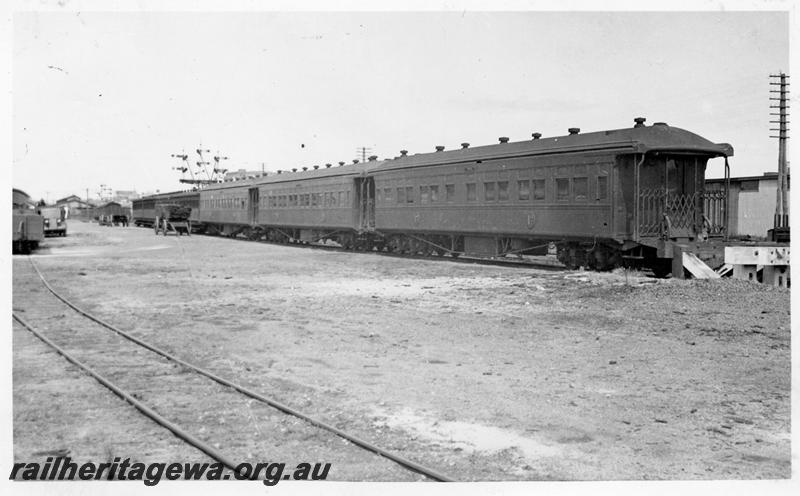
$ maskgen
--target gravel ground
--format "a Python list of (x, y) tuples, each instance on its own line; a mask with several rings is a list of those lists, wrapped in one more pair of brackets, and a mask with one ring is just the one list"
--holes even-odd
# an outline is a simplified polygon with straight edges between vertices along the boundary
[[(425, 261), (206, 237), (155, 236), (151, 230), (71, 222), (68, 238), (49, 238), (34, 259), (54, 287), (100, 317), (175, 354), (459, 480), (775, 479), (791, 477), (790, 420), (790, 292), (735, 280), (701, 281), (654, 280), (635, 273), (558, 272), (466, 264), (445, 260)], [(111, 452), (143, 460), (190, 461), (204, 457), (145, 420), (97, 383), (77, 372), (28, 333), (14, 325), (14, 457), (21, 461), (46, 450), (69, 449), (73, 457), (104, 458)], [(419, 476), (386, 469), (386, 461), (342, 452), (341, 459), (332, 459), (331, 480), (417, 480)], [(297, 440), (280, 432), (252, 432), (241, 432), (268, 447), (254, 459), (274, 461), (298, 452)], [(36, 282), (14, 279), (14, 307), (32, 303)], [(196, 398), (197, 416), (180, 420), (196, 430), (202, 428), (207, 400)], [(15, 274), (27, 259), (14, 257)], [(356, 464), (361, 470), (336, 471)]]

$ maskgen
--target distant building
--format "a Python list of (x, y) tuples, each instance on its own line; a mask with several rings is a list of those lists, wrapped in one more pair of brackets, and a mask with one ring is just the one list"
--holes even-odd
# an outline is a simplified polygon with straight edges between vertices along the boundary
[(78, 215), (82, 212), (87, 211), (93, 207), (93, 205), (83, 200), (76, 195), (70, 195), (70, 196), (57, 200), (55, 204), (58, 207), (66, 207), (67, 215), (72, 216)]
[[(766, 172), (761, 176), (754, 176), (730, 178), (729, 209), (729, 235), (734, 236), (742, 236), (765, 237), (768, 230), (773, 227), (776, 204), (778, 176), (777, 172)], [(706, 180), (706, 190), (724, 190), (724, 178)], [(787, 194), (787, 207), (790, 195)], [(789, 180), (787, 176), (787, 189), (789, 184)]]
[(61, 207), (65, 206), (71, 209), (76, 208), (91, 208), (92, 204), (87, 202), (86, 200), (82, 200), (78, 195), (70, 195), (65, 198), (56, 201), (56, 206)]

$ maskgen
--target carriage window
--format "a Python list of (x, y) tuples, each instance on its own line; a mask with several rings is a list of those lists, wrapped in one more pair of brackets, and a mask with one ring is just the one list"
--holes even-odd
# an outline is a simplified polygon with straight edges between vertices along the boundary
[(423, 203), (428, 203), (429, 197), (429, 187), (427, 186), (420, 186), (420, 202)]
[(573, 191), (575, 200), (584, 201), (588, 199), (588, 177), (577, 177), (573, 179)]
[(545, 200), (546, 196), (545, 183), (545, 179), (536, 179), (532, 181), (533, 197), (534, 200)]
[(397, 203), (405, 203), (405, 188), (401, 187), (397, 187)]
[(392, 188), (385, 188), (384, 192), (385, 200), (388, 203), (392, 201)]
[(509, 197), (508, 190), (508, 185), (509, 185), (508, 181), (500, 181), (496, 184), (498, 184), (498, 201), (508, 201)]
[(608, 193), (608, 176), (597, 176), (597, 199), (602, 200), (607, 199)]
[(438, 200), (438, 185), (433, 185), (431, 186), (430, 187), (430, 201), (433, 202), (437, 202)]
[(496, 199), (495, 192), (495, 183), (493, 182), (486, 182), (485, 184), (484, 182), (485, 201), (493, 201)]
[(467, 201), (476, 201), (477, 197), (476, 190), (476, 183), (468, 183), (466, 184), (467, 190)]
[(556, 200), (570, 200), (570, 180), (566, 178), (556, 178)]
[(412, 187), (406, 187), (406, 199), (407, 203), (413, 203), (414, 201), (414, 188)]
[(446, 201), (449, 202), (453, 202), (455, 198), (455, 185), (453, 184), (447, 184), (445, 185), (446, 191)]
[(519, 200), (526, 201), (530, 199), (530, 180), (518, 180), (518, 190)]

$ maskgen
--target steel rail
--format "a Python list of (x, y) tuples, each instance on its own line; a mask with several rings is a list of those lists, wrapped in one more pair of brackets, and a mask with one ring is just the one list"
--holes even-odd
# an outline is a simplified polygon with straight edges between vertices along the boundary
[(302, 419), (315, 426), (335, 434), (366, 450), (388, 459), (410, 470), (421, 474), (433, 480), (444, 482), (453, 482), (453, 479), (434, 470), (379, 447), (369, 442), (341, 430), (334, 426), (312, 417), (274, 399), (269, 398), (183, 360), (159, 348), (131, 335), (100, 319), (80, 308), (54, 290), (41, 273), (31, 257), (28, 257), (32, 266), (47, 289), (58, 299), (78, 313), (125, 338), (165, 358), (192, 370), (218, 383), (229, 387), (245, 395), (264, 403), (292, 416)]
[(170, 431), (185, 442), (210, 456), (235, 472), (239, 464), (216, 449), (184, 430), (174, 423), (165, 418), (97, 372), (71, 355), (26, 322), (13, 311), (12, 318), (61, 355), (68, 361), (84, 371), (118, 396), (129, 403), (149, 418)]

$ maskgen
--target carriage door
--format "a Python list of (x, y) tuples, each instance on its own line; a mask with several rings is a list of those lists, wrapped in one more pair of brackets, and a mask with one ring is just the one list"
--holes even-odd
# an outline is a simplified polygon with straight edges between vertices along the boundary
[(362, 178), (356, 178), (356, 194), (358, 209), (358, 225), (360, 230), (373, 230), (375, 226), (375, 190), (374, 179), (371, 177), (364, 177)]
[[(664, 164), (664, 177), (665, 191), (664, 214), (669, 219), (668, 228), (668, 238), (693, 238), (699, 230), (697, 217), (702, 207), (700, 203), (701, 199), (698, 193), (698, 169), (697, 159), (693, 157), (667, 157)], [(703, 173), (699, 177), (704, 177)]]
[(259, 190), (256, 186), (256, 188), (251, 188), (248, 190), (249, 194), (248, 215), (248, 222), (252, 225), (258, 222), (259, 191)]

